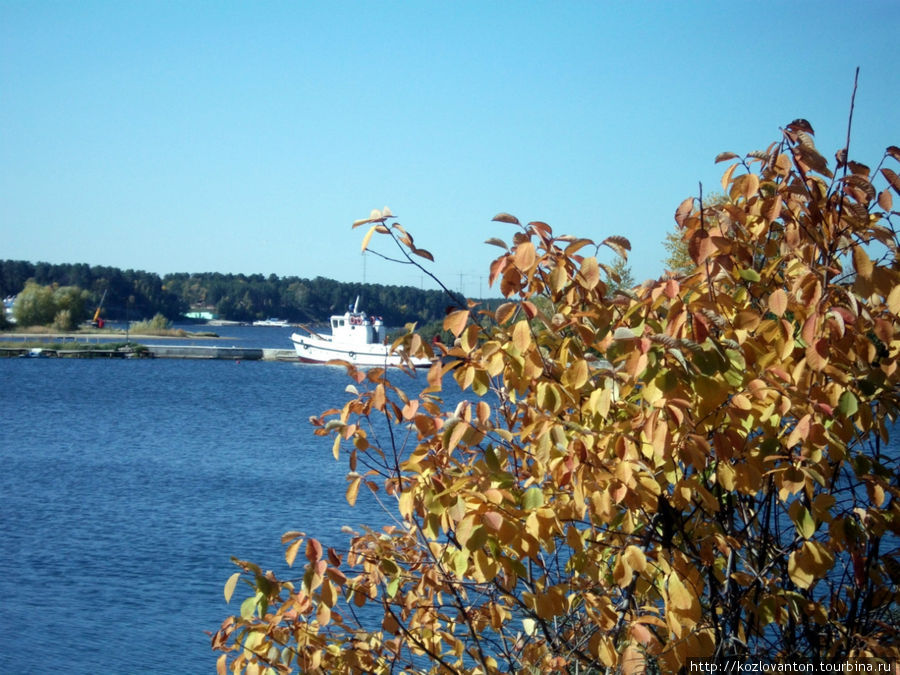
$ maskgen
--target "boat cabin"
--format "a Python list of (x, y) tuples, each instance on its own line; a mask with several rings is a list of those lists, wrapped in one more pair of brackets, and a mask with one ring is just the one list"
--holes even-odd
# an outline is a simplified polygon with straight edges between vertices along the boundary
[(353, 311), (348, 311), (342, 315), (333, 315), (331, 319), (332, 341), (360, 345), (367, 344), (381, 344), (385, 340), (386, 332), (381, 317), (367, 316), (363, 312)]

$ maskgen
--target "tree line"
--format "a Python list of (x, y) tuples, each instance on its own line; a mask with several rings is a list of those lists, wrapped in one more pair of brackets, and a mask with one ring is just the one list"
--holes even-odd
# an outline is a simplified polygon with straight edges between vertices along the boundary
[(75, 288), (85, 291), (85, 301), (91, 311), (103, 301), (102, 316), (109, 320), (135, 320), (161, 314), (172, 321), (193, 311), (210, 310), (223, 320), (248, 321), (269, 317), (278, 317), (293, 322), (318, 322), (327, 320), (331, 314), (342, 311), (359, 296), (361, 309), (382, 317), (387, 325), (400, 325), (412, 321), (427, 323), (443, 317), (449, 300), (444, 292), (403, 286), (341, 282), (321, 277), (310, 279), (257, 274), (177, 273), (162, 276), (144, 271), (83, 264), (56, 264), (2, 259), (0, 263), (0, 296), (5, 297), (19, 294), (30, 280), (41, 286)]

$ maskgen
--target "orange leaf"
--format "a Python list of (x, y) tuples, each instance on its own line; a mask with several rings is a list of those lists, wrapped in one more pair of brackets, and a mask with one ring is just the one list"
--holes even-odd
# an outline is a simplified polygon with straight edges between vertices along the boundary
[(520, 353), (524, 353), (531, 343), (531, 337), (529, 325), (526, 320), (521, 320), (515, 324), (513, 331), (512, 338), (514, 346), (518, 349)]
[(469, 317), (469, 310), (457, 310), (446, 316), (443, 322), (443, 329), (449, 331), (457, 338), (465, 328)]
[(788, 299), (786, 291), (783, 289), (776, 289), (769, 297), (768, 302), (769, 310), (780, 319), (787, 309)]
[(596, 258), (589, 257), (584, 259), (578, 275), (581, 285), (587, 289), (592, 289), (596, 287), (600, 280), (600, 269)]
[(677, 224), (681, 227), (683, 227), (685, 221), (692, 211), (694, 202), (694, 197), (684, 199), (677, 209), (674, 217)]
[(322, 546), (318, 540), (311, 538), (307, 541), (306, 554), (307, 559), (311, 562), (316, 562), (321, 560), (323, 552)]
[(299, 538), (290, 544), (287, 548), (285, 552), (285, 558), (288, 566), (293, 566), (297, 553), (302, 542), (302, 538)]
[(529, 240), (518, 245), (515, 252), (514, 265), (522, 272), (528, 273), (534, 264), (536, 259), (536, 254), (534, 246)]

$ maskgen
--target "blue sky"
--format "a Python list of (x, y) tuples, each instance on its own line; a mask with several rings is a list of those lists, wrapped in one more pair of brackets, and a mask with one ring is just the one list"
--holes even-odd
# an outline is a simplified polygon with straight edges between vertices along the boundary
[(779, 127), (799, 116), (812, 122), (820, 150), (829, 158), (844, 143), (854, 70), (861, 67), (850, 156), (874, 166), (887, 145), (900, 144), (900, 70), (895, 68), (900, 2), (481, 2), (128, 2), (0, 0), (0, 258), (107, 265), (158, 272), (244, 272), (434, 287), (419, 271), (359, 254), (362, 233), (350, 223), (387, 204), (421, 245), (437, 257), (432, 272), (470, 296), (489, 293), (486, 271), (500, 250), (482, 243), (489, 237), (512, 238), (513, 226), (490, 221), (500, 211), (550, 223), (555, 231), (597, 239), (616, 233), (632, 240), (631, 270), (638, 281), (662, 274), (663, 236), (674, 227), (673, 212), (684, 197), (716, 190), (725, 165), (712, 162), (718, 152), (762, 149), (779, 136)]

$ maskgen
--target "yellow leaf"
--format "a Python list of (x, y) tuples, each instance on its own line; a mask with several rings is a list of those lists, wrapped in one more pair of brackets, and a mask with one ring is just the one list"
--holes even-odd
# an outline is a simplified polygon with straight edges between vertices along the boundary
[(862, 246), (858, 245), (853, 248), (852, 256), (854, 268), (859, 276), (865, 279), (871, 279), (873, 270), (873, 263)]
[(736, 474), (734, 468), (728, 464), (724, 464), (720, 462), (717, 466), (717, 470), (716, 471), (718, 484), (728, 491), (733, 491), (735, 486), (735, 478)]
[(646, 558), (644, 553), (641, 549), (634, 545), (628, 545), (623, 553), (623, 557), (631, 568), (635, 571), (639, 573), (643, 572), (646, 567)]
[(803, 589), (808, 589), (816, 577), (811, 572), (803, 566), (803, 560), (799, 551), (795, 551), (790, 554), (788, 562), (788, 574), (792, 581), (799, 587)]
[(695, 599), (678, 576), (674, 572), (669, 575), (667, 589), (668, 590), (669, 604), (676, 609), (686, 610), (690, 610), (695, 601)]
[(297, 553), (301, 544), (302, 544), (303, 538), (298, 538), (288, 546), (285, 552), (285, 558), (288, 566), (293, 566)]
[(377, 224), (370, 227), (363, 239), (361, 247), (361, 251), (365, 251), (367, 248), (371, 238), (374, 233), (379, 226)]
[(557, 292), (561, 291), (568, 279), (568, 276), (564, 267), (560, 264), (555, 266), (552, 270), (549, 276), (550, 286), (552, 291)]
[[(723, 191), (727, 191), (729, 183), (731, 182), (731, 178), (735, 170), (740, 164), (733, 164), (725, 171), (722, 177), (721, 182), (722, 187)], [(691, 199), (691, 207), (693, 204), (693, 199)]]
[(573, 389), (579, 389), (585, 385), (588, 379), (588, 369), (586, 361), (582, 360), (578, 360), (573, 363), (563, 374), (562, 380), (564, 385)]
[(620, 555), (617, 560), (613, 570), (613, 578), (615, 582), (620, 588), (624, 588), (630, 584), (633, 576), (633, 570), (624, 557), (625, 556)]
[(888, 309), (895, 315), (900, 315), (900, 285), (895, 285), (889, 293), (887, 300)]
[(345, 496), (347, 501), (350, 506), (354, 506), (358, 495), (359, 488), (362, 478), (361, 476), (357, 476), (352, 479)]
[(808, 589), (818, 578), (823, 578), (832, 567), (834, 563), (833, 555), (819, 542), (807, 541), (800, 548), (791, 553), (788, 563), (788, 572), (791, 579), (799, 588)]
[(226, 602), (229, 603), (233, 594), (236, 584), (242, 574), (240, 572), (236, 572), (230, 576), (225, 585), (224, 590), (224, 594)]
[(596, 389), (592, 391), (589, 399), (588, 406), (591, 411), (600, 415), (605, 418), (608, 414), (611, 402), (611, 394), (609, 389), (606, 388), (602, 389)]

